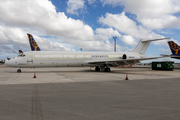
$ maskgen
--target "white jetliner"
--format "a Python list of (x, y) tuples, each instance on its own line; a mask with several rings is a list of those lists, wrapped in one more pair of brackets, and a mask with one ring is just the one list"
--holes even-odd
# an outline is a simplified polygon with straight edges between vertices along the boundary
[(17, 72), (21, 72), (21, 68), (28, 68), (47, 67), (82, 67), (86, 66), (95, 67), (95, 71), (104, 71), (108, 72), (110, 71), (110, 67), (114, 67), (122, 65), (133, 64), (138, 63), (142, 60), (147, 60), (161, 58), (163, 57), (158, 57), (146, 58), (145, 53), (151, 41), (155, 41), (160, 40), (169, 39), (171, 38), (161, 38), (159, 39), (141, 39), (138, 45), (137, 45), (135, 49), (130, 52), (124, 52), (126, 53), (118, 52), (74, 52), (54, 51), (30, 51), (23, 53), (23, 52), (18, 55), (18, 56), (11, 59), (7, 59), (5, 62), (6, 65), (13, 67), (18, 67)]

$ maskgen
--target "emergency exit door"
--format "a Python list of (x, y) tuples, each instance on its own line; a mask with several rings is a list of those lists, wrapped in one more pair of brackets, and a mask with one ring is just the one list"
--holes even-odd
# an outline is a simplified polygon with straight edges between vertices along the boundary
[(33, 62), (33, 57), (32, 53), (28, 53), (27, 58), (27, 62), (28, 64), (32, 64)]

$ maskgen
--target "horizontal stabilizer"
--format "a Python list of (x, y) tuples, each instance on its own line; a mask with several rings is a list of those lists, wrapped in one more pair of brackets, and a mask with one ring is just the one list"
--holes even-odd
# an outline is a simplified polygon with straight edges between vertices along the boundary
[(141, 39), (139, 43), (133, 51), (132, 49), (132, 52), (141, 54), (145, 54), (146, 51), (149, 46), (151, 41), (163, 40), (167, 39), (171, 39), (172, 38), (167, 38), (153, 39), (149, 39), (145, 38), (147, 39)]
[(171, 37), (169, 38), (162, 38), (156, 39), (144, 38), (141, 39), (142, 42), (155, 41), (168, 39), (171, 39)]

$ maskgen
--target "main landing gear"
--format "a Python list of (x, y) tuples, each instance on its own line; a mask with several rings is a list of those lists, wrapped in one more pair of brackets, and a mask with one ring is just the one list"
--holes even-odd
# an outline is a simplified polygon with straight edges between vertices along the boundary
[(95, 71), (101, 71), (110, 72), (110, 68), (108, 67), (100, 67), (96, 66), (95, 69)]
[(100, 68), (99, 67), (95, 67), (95, 71), (100, 71)]
[(110, 72), (110, 68), (105, 68), (105, 72)]
[(21, 69), (17, 69), (17, 72), (20, 73), (21, 73)]

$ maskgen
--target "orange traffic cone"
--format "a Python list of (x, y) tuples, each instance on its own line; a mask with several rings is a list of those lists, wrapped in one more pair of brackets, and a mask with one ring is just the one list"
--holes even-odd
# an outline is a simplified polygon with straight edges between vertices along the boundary
[(126, 74), (126, 76), (125, 80), (130, 80), (128, 78), (128, 74)]
[(32, 78), (37, 78), (36, 75), (35, 71), (34, 73), (34, 77)]

